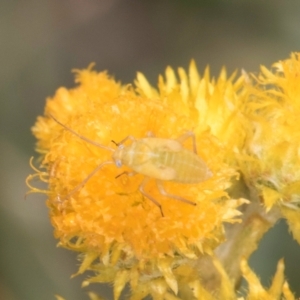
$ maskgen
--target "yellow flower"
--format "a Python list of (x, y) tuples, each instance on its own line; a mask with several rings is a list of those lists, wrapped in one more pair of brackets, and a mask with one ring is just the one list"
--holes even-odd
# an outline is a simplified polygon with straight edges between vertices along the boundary
[(225, 159), (234, 164), (234, 152), (239, 150), (244, 143), (245, 135), (245, 130), (240, 120), (242, 118), (241, 109), (243, 105), (243, 101), (247, 94), (243, 88), (244, 84), (244, 78), (240, 77), (235, 80), (236, 76), (236, 71), (228, 79), (225, 67), (222, 69), (218, 79), (210, 78), (209, 66), (206, 68), (202, 78), (199, 74), (194, 61), (192, 61), (187, 75), (183, 68), (179, 68), (178, 71), (180, 82), (178, 82), (175, 72), (171, 67), (166, 68), (165, 78), (160, 74), (158, 84), (159, 91), (150, 86), (143, 74), (139, 73), (136, 81), (137, 89), (141, 96), (151, 99), (159, 97), (161, 102), (165, 104), (171, 109), (179, 115), (184, 115), (193, 117), (197, 124), (196, 128), (202, 131), (207, 129), (222, 142), (226, 149)]
[[(50, 218), (55, 230), (55, 237), (59, 239), (59, 245), (82, 253), (82, 263), (78, 273), (90, 269), (95, 272), (95, 276), (85, 281), (84, 285), (94, 282), (114, 282), (114, 298), (118, 299), (125, 285), (129, 283), (132, 289), (132, 299), (140, 299), (151, 293), (155, 300), (168, 293), (170, 299), (176, 299), (179, 279), (188, 274), (189, 282), (197, 281), (197, 257), (206, 254), (211, 255), (214, 248), (224, 240), (224, 222), (236, 222), (239, 213), (236, 208), (246, 201), (230, 199), (226, 191), (237, 171), (225, 163), (233, 160), (228, 149), (238, 149), (243, 142), (243, 133), (235, 118), (239, 112), (237, 106), (243, 79), (234, 80), (234, 75), (228, 79), (224, 69), (216, 81), (210, 78), (207, 69), (202, 79), (192, 61), (187, 75), (183, 69), (179, 69), (179, 82), (172, 68), (167, 68), (165, 78), (159, 77), (158, 90), (152, 87), (141, 73), (137, 75), (136, 90), (130, 85), (121, 85), (104, 72), (98, 73), (90, 68), (76, 72), (76, 87), (72, 89), (59, 88), (54, 97), (47, 100), (44, 117), (39, 117), (32, 131), (37, 139), (37, 149), (43, 156), (42, 166), (47, 170), (49, 187), (47, 204), (50, 210)], [(132, 136), (139, 140), (149, 134), (172, 141), (183, 135), (188, 129), (194, 132), (199, 155), (213, 176), (197, 184), (187, 184), (169, 181), (162, 182), (167, 192), (194, 202), (195, 206), (162, 195), (156, 185), (154, 179), (150, 179), (145, 188), (146, 192), (161, 204), (164, 216), (156, 205), (141, 193), (139, 188), (144, 177), (140, 174), (133, 176), (121, 173), (131, 170), (130, 165), (119, 168), (112, 164), (104, 165), (98, 172), (92, 173), (102, 162), (112, 161), (112, 150), (117, 147), (112, 141), (118, 143), (128, 136)], [(102, 149), (77, 136), (74, 132), (109, 149)], [(183, 146), (192, 151), (193, 145), (188, 139)], [(45, 172), (34, 174), (44, 180)], [(69, 130), (57, 123), (63, 123)], [(232, 133), (239, 133), (238, 138)], [(91, 174), (89, 180), (84, 181)]]
[(241, 268), (243, 273), (243, 275), (246, 280), (248, 284), (248, 292), (246, 298), (239, 298), (239, 300), (245, 299), (250, 300), (269, 300), (278, 299), (291, 300), (295, 300), (294, 296), (291, 292), (288, 284), (284, 279), (284, 263), (282, 259), (278, 263), (276, 272), (272, 281), (271, 286), (267, 289), (262, 286), (259, 279), (255, 274), (249, 267), (246, 260), (242, 260), (241, 264)]
[[(290, 58), (283, 61), (279, 61), (273, 65), (273, 70), (269, 70), (262, 65), (261, 72), (257, 77), (252, 75), (253, 83), (248, 79), (249, 83), (246, 87), (248, 90), (249, 97), (245, 107), (245, 113), (249, 121), (247, 142), (245, 145), (245, 152), (247, 155), (241, 166), (243, 175), (249, 186), (254, 188), (261, 197), (268, 212), (274, 206), (281, 206), (281, 213), (287, 218), (296, 239), (300, 242), (300, 237), (297, 231), (300, 226), (299, 220), (300, 214), (300, 153), (299, 149), (300, 131), (299, 123), (300, 105), (300, 53), (293, 53)], [(298, 217), (298, 221), (292, 222), (296, 220), (295, 213)]]

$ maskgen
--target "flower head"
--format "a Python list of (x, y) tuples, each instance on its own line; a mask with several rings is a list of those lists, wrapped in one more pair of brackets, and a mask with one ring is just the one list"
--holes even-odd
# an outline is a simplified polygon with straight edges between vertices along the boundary
[[(211, 80), (207, 70), (202, 79), (192, 61), (188, 76), (183, 69), (179, 69), (179, 81), (171, 68), (167, 68), (165, 78), (159, 77), (158, 89), (153, 88), (142, 74), (137, 74), (136, 89), (129, 85), (121, 85), (104, 72), (98, 73), (90, 68), (76, 72), (76, 87), (72, 89), (60, 88), (53, 98), (48, 98), (44, 117), (39, 117), (32, 131), (38, 139), (37, 149), (43, 156), (42, 166), (46, 168), (49, 176), (48, 204), (52, 223), (60, 245), (83, 253), (79, 274), (90, 268), (97, 274), (85, 282), (114, 282), (114, 291), (116, 300), (128, 281), (138, 298), (149, 293), (155, 296), (171, 291), (176, 294), (178, 290), (178, 279), (185, 273), (190, 273), (191, 281), (198, 277), (192, 271), (198, 257), (204, 253), (210, 254), (216, 246), (224, 240), (224, 222), (235, 222), (239, 212), (235, 209), (246, 201), (230, 199), (226, 191), (237, 171), (226, 163), (231, 159), (228, 150), (242, 144), (243, 136), (241, 131), (238, 139), (232, 137), (233, 132), (240, 132), (240, 128), (233, 120), (238, 111), (236, 106), (237, 94), (241, 87), (241, 78), (234, 83), (231, 76), (228, 80), (224, 69), (217, 81)], [(189, 184), (167, 180), (162, 182), (165, 190), (173, 196), (166, 198), (151, 177), (142, 189), (144, 175), (137, 173), (133, 177), (131, 164), (118, 169), (113, 163), (112, 157), (117, 145), (128, 136), (133, 136), (137, 141), (146, 137), (157, 137), (174, 142), (187, 131), (194, 132), (199, 156), (212, 176), (198, 183)], [(192, 138), (182, 142), (184, 148), (193, 151)], [(144, 150), (132, 154), (142, 163)], [(195, 206), (176, 199), (176, 196), (194, 202)], [(162, 206), (163, 216), (155, 201)], [(124, 147), (130, 146), (130, 141), (124, 143)], [(188, 167), (185, 172), (190, 176)], [(45, 173), (39, 173), (43, 179)]]
[(252, 83), (248, 77), (249, 84), (246, 86), (249, 95), (247, 103), (245, 105), (245, 114), (249, 123), (248, 128), (247, 141), (244, 148), (246, 155), (244, 160), (241, 166), (244, 177), (250, 186), (256, 189), (268, 211), (273, 207), (280, 207), (283, 215), (287, 218), (296, 239), (300, 241), (299, 235), (297, 233), (300, 223), (291, 221), (295, 219), (294, 214), (300, 216), (299, 211), (300, 200), (299, 196), (300, 192), (300, 150), (299, 146), (300, 134), (299, 122), (300, 104), (300, 53), (293, 53), (289, 59), (275, 63), (272, 71), (263, 66), (261, 68), (261, 73), (257, 76), (252, 76)]

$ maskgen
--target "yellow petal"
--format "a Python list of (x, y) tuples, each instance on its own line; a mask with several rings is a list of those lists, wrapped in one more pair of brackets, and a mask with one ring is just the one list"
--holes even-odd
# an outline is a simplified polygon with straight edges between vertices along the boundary
[(166, 258), (165, 260), (164, 258), (158, 260), (158, 267), (159, 269), (162, 273), (167, 283), (174, 293), (177, 294), (178, 292), (178, 286), (176, 278), (174, 275), (170, 266), (170, 260)]
[(115, 278), (114, 283), (113, 291), (114, 295), (114, 300), (118, 300), (125, 286), (129, 279), (128, 276), (129, 275), (128, 271), (124, 270), (120, 270), (122, 271), (118, 271)]

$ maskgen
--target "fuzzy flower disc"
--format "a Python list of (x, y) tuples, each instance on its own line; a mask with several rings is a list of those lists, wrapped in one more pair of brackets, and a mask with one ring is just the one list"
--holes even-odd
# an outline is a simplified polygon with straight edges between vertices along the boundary
[[(144, 263), (156, 262), (156, 271), (161, 273), (165, 277), (167, 284), (174, 292), (177, 288), (171, 270), (175, 266), (174, 257), (194, 259), (204, 252), (210, 253), (223, 239), (223, 222), (234, 222), (239, 213), (236, 209), (243, 201), (230, 199), (225, 191), (230, 185), (231, 178), (236, 175), (236, 171), (226, 164), (228, 146), (217, 137), (234, 131), (230, 120), (236, 113), (234, 106), (228, 99), (240, 88), (240, 83), (234, 85), (231, 78), (227, 80), (225, 70), (218, 82), (211, 81), (207, 73), (202, 79), (192, 61), (188, 76), (183, 69), (179, 69), (179, 81), (171, 68), (167, 68), (165, 80), (161, 75), (158, 89), (153, 88), (142, 74), (138, 74), (135, 91), (130, 85), (122, 85), (109, 76), (105, 72), (97, 73), (90, 68), (76, 72), (76, 87), (72, 89), (60, 88), (53, 97), (47, 100), (44, 117), (39, 117), (33, 131), (38, 140), (37, 149), (44, 156), (42, 164), (47, 170), (49, 178), (48, 202), (52, 223), (55, 229), (55, 235), (60, 241), (60, 245), (84, 253), (85, 257), (80, 272), (91, 266), (97, 257), (103, 265), (112, 265), (122, 262), (124, 268), (135, 265), (135, 260), (139, 260), (139, 270), (143, 269), (152, 272)], [(113, 163), (112, 156), (118, 145), (128, 136), (134, 137), (137, 142), (144, 138), (161, 138), (171, 142), (184, 135), (189, 130), (195, 134), (197, 152), (210, 176), (204, 180), (194, 184), (162, 180), (165, 191), (175, 197), (165, 197), (152, 178), (144, 185), (144, 190), (154, 201), (141, 192), (140, 188), (145, 176), (141, 174), (131, 174), (132, 170), (130, 164), (120, 168)], [(120, 292), (128, 278), (126, 271), (116, 274), (114, 269), (99, 281), (119, 280)], [(182, 142), (183, 147), (193, 153), (193, 139), (189, 138)], [(227, 123), (222, 128), (222, 122), (213, 119), (214, 113), (221, 115), (220, 108), (224, 112), (223, 116)], [(141, 164), (144, 153), (132, 153)], [(193, 205), (178, 200), (176, 196), (197, 204)], [(124, 147), (130, 147), (131, 140), (124, 142)], [(100, 164), (104, 165), (96, 172), (92, 173)], [(162, 206), (163, 216), (158, 206), (155, 201)], [(102, 144), (106, 149), (99, 147), (94, 143)], [(133, 268), (130, 279), (137, 270)], [(186, 167), (187, 177), (191, 169)], [(158, 147), (154, 152), (162, 150)], [(98, 265), (98, 272), (102, 268)]]

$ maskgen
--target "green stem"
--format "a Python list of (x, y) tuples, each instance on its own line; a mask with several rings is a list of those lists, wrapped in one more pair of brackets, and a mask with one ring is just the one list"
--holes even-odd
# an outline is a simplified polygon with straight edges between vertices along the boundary
[(238, 287), (241, 277), (240, 262), (242, 258), (248, 259), (253, 252), (257, 249), (259, 242), (267, 231), (281, 218), (281, 214), (277, 208), (272, 208), (268, 213), (259, 200), (259, 195), (255, 189), (250, 189), (247, 193), (249, 197), (246, 197), (251, 200), (251, 203), (243, 206), (243, 213), (242, 222), (235, 224), (226, 226), (226, 241), (216, 249), (215, 253), (223, 265), (228, 275), (232, 280), (234, 285)]

